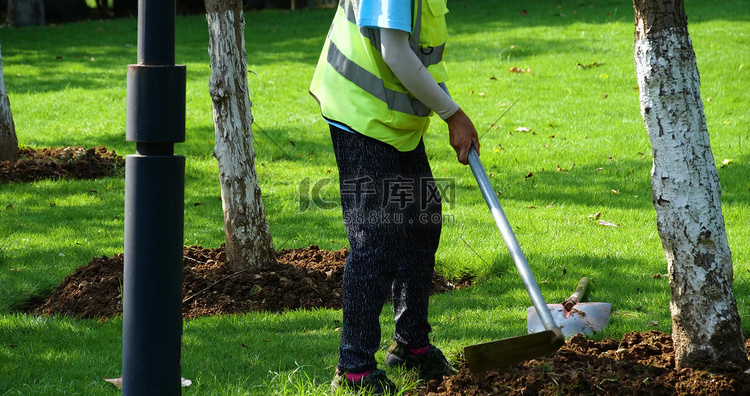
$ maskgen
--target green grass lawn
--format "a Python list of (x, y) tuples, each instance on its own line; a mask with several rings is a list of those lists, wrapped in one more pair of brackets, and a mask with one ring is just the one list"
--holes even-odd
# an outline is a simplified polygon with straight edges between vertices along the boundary
[[(449, 88), (454, 98), (472, 118), (483, 136), (481, 158), (548, 302), (564, 300), (583, 275), (594, 281), (588, 300), (611, 302), (614, 309), (609, 327), (599, 337), (653, 329), (671, 332), (666, 262), (657, 233), (650, 186), (651, 148), (640, 114), (633, 58), (633, 4), (624, 0), (540, 1), (524, 6), (489, 0), (453, 0), (449, 5)], [(96, 321), (17, 314), (16, 307), (30, 298), (51, 292), (65, 276), (94, 257), (123, 252), (123, 178), (88, 181), (52, 181), (0, 185), (0, 395), (118, 394), (103, 378), (121, 375), (121, 319)], [(339, 208), (304, 207), (310, 198), (338, 200), (337, 172), (326, 125), (307, 89), (334, 10), (248, 12), (246, 33), (259, 181), (276, 249), (311, 246), (337, 250), (347, 244)], [(126, 65), (136, 61), (137, 20), (123, 19), (18, 29), (0, 28), (4, 73), (20, 144), (31, 147), (103, 145), (123, 155), (135, 153), (135, 144), (125, 142)], [(184, 322), (182, 372), (194, 382), (185, 395), (326, 394), (338, 354), (340, 310), (318, 310), (201, 318)], [(469, 344), (525, 334), (525, 308), (531, 304), (468, 167), (458, 165), (443, 123), (436, 119), (425, 139), (435, 177), (446, 179), (451, 198), (444, 203), (445, 222), (438, 258), (438, 270), (449, 278), (474, 273), (478, 286), (432, 298), (433, 341), (452, 356)], [(750, 335), (750, 222), (750, 188), (745, 178), (750, 171), (750, 3), (744, 0), (700, 1), (686, 4), (702, 82), (702, 93), (714, 155), (722, 184), (723, 210), (735, 267), (735, 290), (745, 333)], [(176, 145), (176, 153), (186, 156), (185, 245), (219, 246), (224, 238), (217, 164), (212, 155), (214, 136), (208, 84), (209, 70), (207, 25), (204, 16), (178, 17), (176, 62), (187, 65), (187, 142)], [(383, 312), (383, 347), (387, 346), (393, 327), (388, 307)], [(414, 386), (410, 373), (392, 373), (402, 386)], [(591, 216), (597, 214), (619, 227), (600, 226)], [(491, 129), (490, 124), (517, 99), (518, 103)]]

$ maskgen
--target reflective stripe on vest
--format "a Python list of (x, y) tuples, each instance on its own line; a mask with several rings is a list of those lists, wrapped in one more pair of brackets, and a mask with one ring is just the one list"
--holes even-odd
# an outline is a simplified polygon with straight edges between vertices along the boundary
[(389, 109), (413, 115), (419, 117), (426, 117), (430, 115), (431, 109), (417, 100), (409, 96), (409, 94), (389, 89), (384, 86), (381, 79), (355, 63), (344, 55), (333, 42), (330, 42), (327, 59), (328, 63), (338, 72), (348, 80), (352, 82), (364, 90), (387, 104)]

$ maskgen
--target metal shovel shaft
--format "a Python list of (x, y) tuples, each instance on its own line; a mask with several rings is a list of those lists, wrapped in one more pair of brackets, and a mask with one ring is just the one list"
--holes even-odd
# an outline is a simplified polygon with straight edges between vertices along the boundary
[(560, 334), (560, 330), (549, 311), (537, 282), (530, 268), (511, 227), (498, 200), (495, 192), (473, 146), (472, 145), (468, 157), (468, 161), (476, 180), (506, 245), (533, 304), (545, 329), (555, 331), (555, 333)]

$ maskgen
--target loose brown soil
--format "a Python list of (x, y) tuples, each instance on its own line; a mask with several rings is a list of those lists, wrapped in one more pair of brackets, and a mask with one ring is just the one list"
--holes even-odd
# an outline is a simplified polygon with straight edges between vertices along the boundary
[[(244, 271), (232, 272), (224, 265), (225, 253), (223, 247), (210, 249), (194, 246), (183, 249), (183, 315), (185, 319), (208, 315), (235, 314), (253, 311), (281, 312), (296, 309), (325, 308), (341, 308), (341, 296), (344, 265), (348, 252), (345, 247), (338, 251), (321, 250), (316, 246), (291, 250), (287, 249), (277, 252), (277, 262), (270, 268), (261, 272)], [(42, 301), (32, 301), (21, 309), (43, 315), (59, 314), (82, 318), (107, 319), (122, 314), (122, 303), (121, 288), (123, 276), (123, 253), (115, 256), (94, 258), (87, 266), (81, 266), (63, 280), (53, 293)], [(440, 293), (469, 285), (470, 279), (461, 280), (457, 286), (434, 272), (433, 277), (433, 292)]]
[[(656, 331), (628, 333), (620, 341), (609, 338), (596, 342), (579, 335), (572, 338), (554, 355), (540, 359), (527, 361), (505, 370), (472, 375), (462, 362), (458, 376), (442, 381), (435, 381), (407, 394), (415, 396), (483, 395), (750, 395), (750, 378), (738, 368), (725, 367), (713, 373), (690, 369), (675, 370), (672, 336)], [(312, 247), (278, 251), (276, 266), (264, 272), (231, 272), (224, 265), (225, 254), (222, 248), (209, 249), (192, 246), (183, 249), (183, 316), (187, 319), (205, 315), (236, 314), (251, 311), (280, 311), (321, 307), (340, 308), (343, 270), (348, 250), (327, 251)], [(85, 318), (109, 319), (122, 313), (121, 291), (123, 259), (121, 255), (95, 258), (64, 279), (52, 295), (27, 303), (21, 310), (43, 315), (59, 314)], [(88, 178), (116, 175), (122, 167), (122, 159), (102, 147), (86, 150), (79, 148), (28, 150), (21, 153), (25, 158), (14, 164), (0, 162), (0, 183), (32, 181), (44, 178)], [(433, 278), (433, 293), (446, 292), (471, 285), (471, 279), (463, 279), (452, 283), (434, 273)], [(750, 341), (745, 348), (750, 351)]]
[(31, 182), (46, 179), (92, 179), (109, 176), (116, 176), (122, 174), (124, 167), (124, 159), (115, 153), (101, 146), (94, 148), (85, 149), (80, 147), (47, 148), (37, 149), (25, 147), (19, 150), (19, 158), (16, 162), (0, 161), (0, 184), (15, 182)]
[[(469, 395), (668, 395), (750, 395), (750, 378), (737, 367), (725, 367), (716, 373), (690, 369), (675, 370), (674, 352), (671, 335), (656, 331), (626, 333), (621, 340), (609, 338), (597, 342), (590, 340), (579, 334), (573, 337), (554, 355), (541, 359), (524, 362), (503, 371), (492, 371), (485, 374), (473, 376), (465, 366), (461, 367), (459, 374), (442, 382), (432, 381), (419, 392), (420, 396)], [(746, 342), (746, 350), (750, 350), (750, 342)]]

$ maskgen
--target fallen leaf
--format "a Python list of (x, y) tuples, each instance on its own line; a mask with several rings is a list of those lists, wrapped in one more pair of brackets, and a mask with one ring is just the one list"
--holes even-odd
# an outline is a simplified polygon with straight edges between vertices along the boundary
[(533, 173), (529, 172), (531, 173), (528, 173), (525, 177), (526, 179), (530, 178), (534, 176)]
[(619, 226), (615, 224), (604, 220), (599, 220), (599, 225), (604, 226), (617, 227)]
[(650, 321), (649, 324), (654, 327), (658, 326), (659, 324), (659, 322), (657, 321)]
[(611, 189), (611, 193), (616, 195), (619, 194), (619, 191), (614, 189)]
[(122, 377), (118, 377), (120, 378), (111, 379), (105, 378), (104, 380), (112, 384), (119, 389), (123, 388), (122, 387)]
[(520, 68), (514, 66), (514, 67), (508, 70), (508, 72), (519, 73), (530, 73), (532, 69), (528, 68), (524, 69)]
[(729, 165), (732, 161), (731, 159), (724, 159), (722, 162), (721, 168), (723, 168)]
[(527, 10), (523, 10), (519, 13), (522, 15), (527, 15), (528, 13), (528, 11)]
[(597, 212), (597, 213), (590, 215), (587, 217), (594, 219), (594, 220), (598, 220), (601, 216), (601, 212)]
[(515, 129), (515, 131), (522, 132), (530, 132), (530, 129), (526, 127), (519, 127)]

